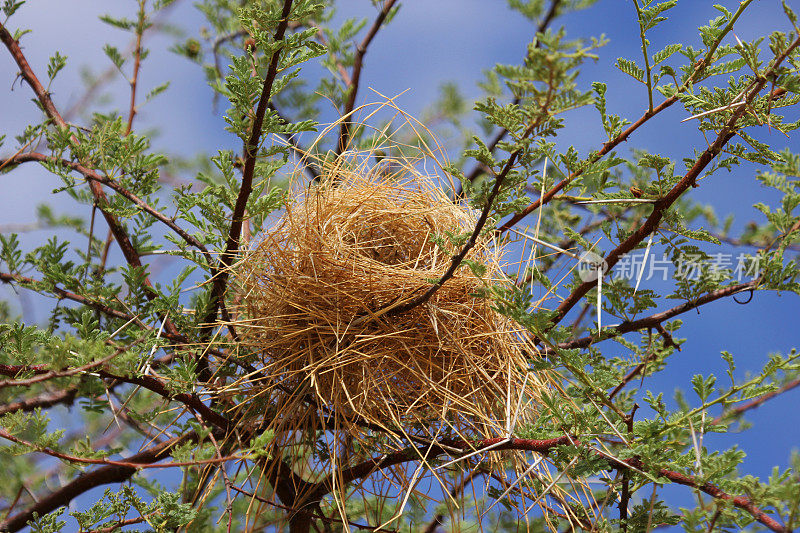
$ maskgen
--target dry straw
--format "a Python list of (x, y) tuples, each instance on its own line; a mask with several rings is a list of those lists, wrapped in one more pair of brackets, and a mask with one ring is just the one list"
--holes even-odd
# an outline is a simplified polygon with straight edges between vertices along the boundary
[[(279, 217), (231, 272), (236, 295), (235, 325), (240, 337), (239, 354), (259, 370), (235, 387), (247, 399), (237, 416), (253, 427), (270, 427), (276, 448), (292, 463), (304, 465), (306, 479), (317, 479), (338, 469), (378, 455), (444, 437), (466, 442), (512, 435), (518, 424), (537, 416), (536, 404), (548, 377), (530, 371), (528, 360), (536, 351), (526, 331), (499, 311), (480, 293), (492, 284), (508, 282), (502, 268), (502, 247), (491, 237), (483, 237), (467, 257), (486, 269), (462, 267), (427, 302), (399, 315), (390, 311), (418, 295), (444, 274), (460, 246), (457, 238), (474, 230), (478, 212), (450, 200), (433, 177), (422, 170), (432, 154), (417, 135), (417, 157), (403, 156), (410, 148), (387, 141), (386, 129), (376, 136), (386, 157), (376, 162), (373, 150), (346, 153), (321, 163), (321, 179), (308, 185), (298, 171)], [(413, 491), (422, 471), (438, 481), (444, 499), (455, 479), (435, 471), (422, 456), (416, 466), (403, 465), (377, 476), (387, 483), (370, 482), (370, 495), (388, 497), (391, 491)], [(472, 460), (506, 461), (500, 470), (526, 470), (525, 455), (518, 452), (487, 452)], [(317, 472), (308, 464), (309, 449), (322, 441), (329, 457)], [(345, 500), (353, 486), (333, 490), (343, 519)], [(539, 476), (548, 477), (546, 465), (539, 466)]]

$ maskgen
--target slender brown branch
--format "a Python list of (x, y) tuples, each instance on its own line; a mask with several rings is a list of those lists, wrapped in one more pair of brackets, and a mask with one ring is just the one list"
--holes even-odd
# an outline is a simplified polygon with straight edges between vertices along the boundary
[(614, 149), (621, 143), (627, 140), (630, 135), (654, 116), (672, 105), (679, 100), (674, 96), (667, 99), (651, 111), (647, 111), (635, 122), (610, 141), (604, 144), (600, 150), (590, 158), (587, 165), (573, 172), (568, 176), (553, 186), (550, 190), (546, 191), (542, 197), (537, 199), (502, 225), (497, 230), (498, 233), (503, 233), (515, 225), (523, 218), (543, 205), (551, 201), (556, 194), (557, 194), (594, 163), (598, 161)]
[(166, 468), (176, 468), (209, 464), (215, 464), (235, 460), (242, 460), (241, 456), (229, 456), (206, 459), (201, 459), (193, 461), (174, 462), (157, 464), (153, 463), (144, 463), (128, 461), (120, 461), (108, 459), (96, 459), (74, 456), (46, 447), (40, 446), (15, 436), (0, 427), (0, 437), (49, 456), (73, 463), (96, 465), (108, 465), (139, 469)]
[(638, 364), (625, 375), (621, 381), (609, 394), (608, 398), (611, 400), (633, 380), (637, 376), (643, 371), (648, 363), (655, 357), (655, 353), (649, 353), (642, 362)]
[[(238, 252), (240, 238), (245, 215), (246, 205), (252, 191), (252, 185), (261, 136), (264, 117), (272, 94), (272, 89), (277, 73), (279, 60), (282, 49), (279, 47), (272, 55), (255, 113), (249, 138), (245, 146), (245, 158), (242, 182), (232, 215), (231, 225), (226, 243), (225, 250), (220, 258), (218, 267), (212, 272), (213, 283), (210, 295), (209, 307), (202, 321), (205, 325), (203, 329), (203, 336), (207, 337), (212, 330), (219, 309), (223, 301), (229, 274), (229, 268), (233, 263)], [(292, 0), (284, 0), (282, 15), (274, 36), (274, 42), (283, 40), (289, 21), (292, 4)]]
[[(60, 299), (64, 299), (76, 302), (96, 310), (110, 317), (125, 320), (137, 320), (136, 316), (120, 311), (109, 306), (104, 303), (95, 301), (83, 296), (60, 288), (55, 286), (47, 286), (43, 289), (40, 289), (36, 286), (46, 285), (46, 282), (40, 281), (27, 277), (15, 274), (0, 272), (0, 282), (11, 284), (16, 284), (29, 289), (38, 291), (51, 293)], [(164, 331), (160, 334), (165, 338), (184, 345), (188, 345), (188, 340), (183, 334)], [(146, 329), (153, 329), (140, 323), (139, 325)]]
[(29, 387), (35, 384), (54, 379), (73, 376), (79, 374), (85, 373), (103, 365), (119, 355), (129, 348), (126, 346), (99, 360), (88, 363), (79, 367), (69, 369), (62, 371), (49, 371), (44, 368), (44, 365), (10, 365), (4, 364), (0, 365), (0, 374), (13, 377), (22, 373), (34, 373), (35, 377), (20, 380), (14, 379), (0, 381), (0, 388), (12, 386), (25, 387)]
[(20, 400), (10, 403), (6, 403), (0, 406), (0, 416), (17, 411), (29, 412), (39, 408), (45, 408), (57, 405), (71, 405), (74, 401), (80, 388), (76, 386), (51, 392), (44, 393), (37, 396)]
[(136, 96), (141, 62), (142, 42), (142, 36), (145, 28), (146, 14), (144, 1), (140, 0), (136, 30), (136, 40), (134, 50), (134, 59), (133, 74), (130, 83), (130, 98), (128, 114), (128, 118), (124, 135), (129, 135), (132, 130), (134, 118), (137, 112), (136, 105)]
[(61, 371), (49, 371), (42, 365), (0, 365), (0, 373), (9, 376), (15, 376), (22, 372), (34, 373), (37, 377), (21, 380), (10, 380), (0, 381), (0, 388), (8, 386), (29, 386), (52, 379), (67, 377), (90, 372), (104, 379), (109, 379), (119, 382), (134, 384), (154, 392), (166, 399), (180, 402), (202, 414), (205, 419), (222, 429), (229, 429), (232, 423), (229, 419), (213, 410), (204, 404), (196, 394), (184, 393), (172, 393), (162, 381), (149, 375), (137, 376), (122, 376), (116, 375), (100, 367), (129, 348), (125, 346), (104, 358), (79, 367)]
[(10, 164), (19, 164), (31, 161), (43, 163), (56, 163), (79, 173), (88, 181), (102, 184), (110, 188), (153, 217), (164, 224), (177, 234), (188, 244), (200, 250), (209, 265), (213, 265), (214, 261), (207, 248), (199, 241), (180, 227), (170, 218), (152, 207), (143, 200), (123, 187), (116, 181), (101, 175), (95, 171), (84, 166), (79, 163), (69, 161), (34, 152), (28, 152), (15, 155), (7, 160)]
[(729, 420), (737, 417), (748, 411), (758, 407), (767, 401), (776, 397), (788, 391), (800, 386), (800, 376), (786, 383), (776, 390), (766, 393), (747, 402), (727, 410), (713, 420), (711, 424), (717, 424), (725, 420)]
[(40, 498), (33, 504), (23, 511), (5, 519), (0, 524), (0, 531), (15, 532), (24, 528), (33, 517), (34, 513), (42, 516), (68, 504), (76, 497), (96, 487), (113, 483), (120, 483), (127, 480), (138, 471), (139, 465), (155, 463), (168, 457), (174, 447), (185, 442), (195, 441), (198, 437), (194, 432), (173, 438), (148, 448), (128, 458), (127, 462), (137, 466), (106, 465), (82, 474), (60, 488)]
[(148, 375), (138, 376), (133, 375), (129, 376), (120, 376), (104, 370), (97, 370), (95, 373), (102, 378), (114, 380), (137, 385), (149, 390), (161, 396), (167, 400), (173, 400), (182, 403), (191, 409), (199, 413), (208, 421), (221, 429), (227, 430), (232, 427), (233, 422), (223, 415), (218, 413), (202, 402), (200, 398), (194, 393), (172, 393), (162, 381), (154, 377)]
[[(506, 178), (510, 172), (516, 160), (523, 153), (521, 148), (512, 153), (500, 173), (496, 176), (494, 186), (486, 201), (486, 204), (469, 239), (457, 254), (452, 257), (450, 266), (442, 276), (422, 294), (405, 302), (401, 301), (385, 312), (390, 316), (404, 313), (428, 301), (455, 273), (471, 249), (475, 246), (483, 228), (488, 220), (489, 214)], [(532, 125), (526, 133), (532, 132)]]
[[(80, 303), (101, 312), (106, 315), (111, 317), (128, 320), (132, 318), (132, 316), (100, 302), (97, 302), (83, 296), (65, 290), (58, 287), (53, 286), (47, 288), (47, 291), (52, 293), (61, 299), (66, 299)], [(44, 283), (31, 278), (15, 274), (0, 272), (0, 281), (9, 284), (18, 284), (24, 286), (35, 286)]]
[[(69, 130), (69, 126), (60, 115), (49, 94), (39, 81), (21, 50), (18, 43), (8, 31), (3, 24), (0, 24), (0, 39), (9, 51), (20, 69), (20, 74), (29, 85), (33, 91), (46, 114), (58, 127), (64, 130)], [(108, 202), (100, 183), (91, 180), (88, 185), (97, 205), (101, 210), (108, 226), (118, 244), (128, 264), (134, 267), (142, 267), (141, 258), (132, 243), (125, 228), (114, 215), (104, 208)], [(156, 293), (150, 280), (146, 277), (143, 284), (149, 297), (155, 297)], [(178, 333), (171, 321), (165, 320), (165, 330), (174, 334)], [(72, 136), (73, 142), (77, 142), (77, 138)]]
[[(607, 255), (604, 259), (609, 269), (615, 265), (621, 257), (631, 251), (652, 233), (656, 231), (661, 220), (670, 206), (691, 187), (697, 187), (697, 179), (707, 166), (722, 150), (727, 143), (736, 135), (738, 122), (747, 111), (747, 105), (742, 105), (737, 108), (721, 130), (716, 139), (697, 159), (692, 167), (676, 185), (661, 198), (653, 203), (653, 211), (643, 224), (636, 229), (630, 236)], [(745, 102), (750, 102), (754, 100), (778, 67), (794, 49), (800, 46), (800, 37), (797, 37), (775, 60), (772, 65), (763, 76), (753, 82), (750, 90), (746, 93)], [(552, 324), (560, 322), (571, 308), (597, 284), (593, 281), (581, 283), (558, 307)]]
[[(753, 518), (771, 530), (780, 533), (789, 533), (791, 530), (779, 523), (759, 508), (750, 498), (743, 496), (734, 496), (727, 493), (712, 483), (699, 481), (694, 477), (663, 468), (658, 470), (658, 475), (678, 484), (691, 487), (720, 500), (729, 502), (734, 506), (749, 513)], [(630, 459), (623, 461), (615, 459), (610, 461), (617, 467), (628, 469), (633, 468), (643, 471), (646, 467), (639, 459)]]
[[(570, 444), (576, 442), (569, 435), (555, 438), (543, 440), (527, 439), (513, 439), (495, 438), (472, 442), (456, 439), (444, 440), (417, 447), (412, 447), (371, 459), (345, 469), (336, 474), (338, 478), (337, 483), (347, 484), (365, 477), (378, 470), (426, 457), (430, 461), (454, 448), (465, 450), (477, 450), (492, 447), (491, 451), (514, 450), (533, 451), (544, 454), (556, 447)], [(320, 496), (326, 494), (332, 486), (330, 475), (318, 483), (318, 490), (325, 490)]]
[(115, 533), (121, 531), (123, 527), (140, 523), (146, 521), (148, 517), (156, 516), (156, 513), (152, 513), (144, 517), (138, 517), (121, 520), (114, 524), (108, 526), (95, 529), (85, 532), (88, 533)]
[(381, 10), (361, 43), (357, 46), (354, 61), (351, 77), (347, 87), (348, 95), (343, 112), (343, 116), (339, 134), (338, 147), (338, 151), (341, 152), (347, 148), (350, 134), (350, 115), (353, 111), (355, 107), (355, 103), (359, 86), (361, 73), (363, 68), (363, 59), (371, 42), (379, 30), (397, 0), (386, 0)]
[[(548, 11), (539, 23), (536, 29), (536, 34), (544, 32), (555, 19), (561, 0), (552, 0), (549, 7)], [(493, 139), (488, 143), (487, 147), (492, 154), (499, 143), (508, 133), (507, 129), (503, 128), (498, 131)], [(486, 169), (485, 165), (478, 163), (466, 177), (471, 182), (475, 181), (478, 177), (485, 173)], [(459, 183), (459, 188), (453, 197), (457, 200), (463, 199), (463, 192)], [(517, 105), (522, 101), (521, 97), (515, 97), (512, 101), (512, 105)], [(539, 41), (537, 39), (535, 46), (540, 47)]]
[(626, 321), (613, 328), (604, 329), (599, 336), (587, 336), (558, 344), (558, 348), (565, 349), (585, 348), (595, 343), (614, 338), (623, 334), (647, 328), (655, 327), (672, 318), (719, 299), (735, 295), (746, 291), (755, 289), (761, 281), (760, 278), (748, 282), (732, 285), (707, 293), (700, 297), (669, 309), (662, 312), (653, 314), (633, 321)]

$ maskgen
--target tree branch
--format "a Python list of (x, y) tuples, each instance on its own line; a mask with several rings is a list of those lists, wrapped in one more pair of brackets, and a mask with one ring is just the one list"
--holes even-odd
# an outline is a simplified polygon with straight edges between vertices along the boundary
[(145, 27), (146, 14), (144, 1), (140, 1), (139, 6), (138, 17), (136, 29), (136, 39), (134, 49), (134, 58), (133, 75), (130, 81), (130, 100), (129, 105), (128, 118), (124, 135), (129, 135), (132, 130), (134, 118), (136, 114), (136, 96), (141, 62), (142, 42), (142, 37)]
[(62, 487), (41, 498), (28, 508), (0, 522), (0, 531), (15, 532), (24, 528), (33, 517), (34, 513), (42, 516), (68, 504), (76, 497), (96, 487), (117, 482), (121, 483), (129, 479), (138, 469), (138, 465), (155, 463), (168, 457), (172, 449), (177, 445), (190, 441), (194, 441), (198, 438), (195, 432), (170, 439), (146, 449), (130, 457), (127, 462), (137, 466), (107, 465), (82, 474)]
[(744, 283), (732, 285), (707, 293), (696, 299), (655, 314), (632, 321), (626, 321), (613, 328), (604, 329), (599, 336), (587, 336), (558, 344), (557, 348), (564, 349), (586, 348), (593, 344), (631, 332), (647, 328), (653, 328), (674, 317), (719, 299), (735, 295), (742, 292), (755, 289), (761, 281), (761, 278)]
[[(47, 116), (60, 128), (64, 130), (69, 130), (69, 126), (60, 115), (49, 94), (41, 84), (28, 63), (17, 42), (4, 26), (0, 22), (0, 39), (7, 48), (20, 69), (20, 74), (32, 89)], [(91, 180), (89, 186), (92, 194), (120, 248), (128, 264), (135, 267), (142, 267), (142, 263), (139, 255), (129, 238), (126, 230), (116, 217), (103, 208), (107, 203), (107, 199), (99, 183)], [(156, 294), (149, 278), (145, 278), (143, 284), (147, 293), (152, 299)], [(165, 319), (165, 329), (169, 332), (174, 334), (178, 333), (171, 321)], [(77, 138), (72, 136), (73, 141), (77, 143)]]
[(343, 152), (347, 147), (350, 134), (350, 115), (354, 110), (363, 64), (363, 58), (371, 42), (381, 27), (383, 23), (396, 1), (397, 0), (386, 0), (381, 10), (363, 40), (357, 47), (351, 76), (347, 88), (349, 91), (347, 100), (344, 107), (340, 129), (338, 144), (338, 152)]
[[(139, 319), (137, 317), (113, 308), (103, 303), (92, 300), (86, 297), (60, 288), (55, 286), (49, 286), (45, 289), (37, 289), (36, 285), (42, 285), (48, 283), (16, 274), (0, 272), (0, 281), (11, 285), (17, 284), (23, 287), (42, 292), (49, 292), (61, 299), (65, 299), (79, 303), (111, 317), (128, 321)], [(188, 345), (188, 340), (183, 334), (162, 331), (161, 336), (184, 345)], [(144, 325), (140, 321), (139, 325), (145, 329), (153, 329)]]
[(40, 453), (72, 463), (95, 465), (102, 465), (119, 466), (137, 469), (164, 468), (178, 468), (182, 467), (221, 463), (233, 460), (242, 460), (241, 456), (230, 456), (179, 462), (164, 463), (160, 464), (135, 462), (129, 461), (120, 461), (102, 458), (98, 459), (74, 456), (47, 447), (43, 447), (15, 436), (0, 428), (0, 437), (10, 441), (24, 446)]
[(635, 122), (610, 141), (604, 144), (602, 148), (589, 160), (589, 164), (573, 172), (568, 176), (556, 184), (549, 190), (524, 209), (515, 215), (496, 230), (499, 233), (503, 233), (515, 225), (523, 218), (540, 207), (550, 202), (556, 194), (557, 194), (575, 179), (583, 173), (585, 169), (601, 159), (615, 148), (621, 143), (627, 140), (630, 135), (654, 116), (678, 101), (677, 97), (674, 96), (667, 99), (651, 111), (647, 111)]
[[(417, 447), (411, 447), (364, 461), (335, 473), (337, 485), (346, 485), (358, 479), (364, 478), (379, 470), (425, 457), (430, 461), (454, 448), (465, 450), (478, 450), (491, 447), (491, 451), (511, 450), (534, 451), (545, 455), (553, 448), (574, 443), (574, 439), (568, 435), (556, 438), (543, 440), (527, 439), (514, 439), (496, 438), (470, 442), (458, 439), (443, 439), (439, 441)], [(333, 477), (329, 475), (318, 483), (313, 496), (320, 498), (330, 491), (333, 486)]]
[[(755, 505), (750, 498), (743, 496), (735, 496), (728, 494), (712, 483), (699, 481), (694, 477), (670, 470), (662, 468), (657, 471), (659, 476), (666, 478), (673, 482), (696, 489), (717, 499), (730, 502), (734, 506), (747, 512), (756, 520), (771, 530), (780, 533), (790, 533), (789, 529), (780, 524)], [(639, 459), (629, 459), (625, 461), (610, 459), (614, 466), (629, 469), (645, 470), (646, 466)]]
[(76, 386), (68, 388), (46, 393), (30, 398), (23, 399), (12, 403), (7, 403), (0, 406), (0, 416), (17, 411), (29, 412), (39, 408), (45, 408), (60, 404), (71, 405), (74, 401), (80, 388)]
[[(536, 34), (544, 32), (555, 18), (560, 4), (562, 0), (552, 0), (549, 8), (543, 19), (539, 23), (536, 29)], [(501, 128), (487, 146), (487, 147), (492, 154), (500, 141), (507, 135), (508, 131), (506, 128)], [(474, 181), (485, 172), (485, 165), (478, 163), (466, 177), (470, 182)], [(464, 199), (463, 190), (460, 186), (454, 196), (454, 200)], [(522, 97), (515, 97), (512, 101), (512, 105), (519, 105), (522, 100)], [(537, 39), (535, 46), (538, 48), (540, 44)]]
[[(523, 153), (521, 148), (512, 153), (501, 171), (496, 177), (494, 186), (486, 201), (486, 205), (483, 210), (469, 239), (457, 254), (452, 256), (450, 266), (444, 274), (422, 294), (404, 303), (402, 300), (386, 311), (387, 316), (402, 314), (428, 301), (455, 273), (468, 253), (475, 245), (487, 221), (494, 202), (500, 191), (503, 183), (507, 177), (517, 159)], [(527, 129), (526, 136), (534, 128), (532, 126)]]
[(209, 265), (213, 265), (214, 261), (207, 248), (193, 236), (189, 234), (179, 226), (170, 218), (152, 207), (140, 198), (123, 187), (116, 181), (104, 176), (78, 163), (34, 152), (28, 152), (15, 155), (6, 160), (2, 164), (19, 164), (31, 161), (43, 163), (56, 163), (80, 173), (88, 181), (102, 184), (110, 188), (153, 217), (164, 224), (177, 234), (190, 245), (200, 250)]
[[(720, 132), (715, 140), (700, 156), (691, 168), (677, 184), (661, 198), (653, 203), (653, 211), (644, 223), (638, 228), (624, 241), (607, 255), (604, 259), (610, 270), (623, 255), (631, 251), (649, 235), (655, 231), (668, 208), (689, 188), (697, 186), (696, 180), (709, 163), (720, 153), (725, 145), (736, 135), (737, 129), (736, 124), (747, 111), (748, 106), (742, 105), (737, 108)], [(750, 103), (764, 87), (776, 69), (791, 52), (800, 45), (800, 37), (797, 37), (787, 48), (784, 52), (777, 56), (770, 69), (752, 83), (751, 88), (747, 93), (744, 101)], [(556, 308), (556, 315), (553, 320), (553, 326), (561, 321), (569, 310), (596, 285), (595, 281), (586, 281), (579, 286)]]
[(164, 399), (177, 401), (198, 412), (208, 421), (223, 430), (229, 430), (236, 423), (225, 416), (215, 411), (201, 401), (199, 397), (193, 393), (172, 393), (162, 381), (154, 377), (147, 375), (137, 376), (133, 375), (129, 376), (122, 376), (116, 375), (104, 370), (98, 370), (94, 372), (102, 378), (115, 380), (136, 385), (149, 390), (163, 397)]
[[(245, 158), (242, 182), (232, 215), (232, 220), (226, 244), (225, 250), (220, 258), (218, 267), (212, 271), (213, 284), (211, 289), (209, 307), (202, 321), (204, 325), (201, 331), (204, 337), (208, 337), (213, 328), (217, 313), (223, 301), (229, 274), (229, 268), (233, 263), (238, 252), (241, 233), (244, 220), (247, 202), (252, 191), (252, 185), (264, 118), (271, 97), (272, 87), (276, 78), (279, 59), (282, 50), (280, 46), (272, 55), (256, 110), (249, 138), (245, 148)], [(283, 40), (288, 24), (293, 0), (284, 0), (282, 15), (274, 36), (276, 42)]]
[[(550, 201), (553, 197), (576, 177), (582, 174), (585, 168), (598, 161), (622, 142), (627, 140), (630, 135), (651, 118), (672, 105), (678, 100), (677, 95), (668, 98), (655, 108), (649, 107), (641, 117), (612, 140), (604, 144), (600, 151), (589, 160), (589, 165), (571, 174), (548, 191), (541, 200), (536, 200), (522, 211), (515, 215), (497, 230), (500, 234), (507, 231), (528, 214)], [(709, 47), (704, 57), (695, 63), (693, 72), (689, 77), (678, 89), (678, 93), (682, 92), (701, 77), (710, 63), (714, 54), (724, 38), (731, 31), (735, 23), (753, 0), (743, 0), (724, 28), (720, 31), (715, 40)]]
[(711, 423), (712, 425), (717, 424), (725, 420), (735, 418), (741, 415), (745, 412), (758, 407), (765, 402), (799, 386), (800, 386), (800, 376), (786, 383), (778, 389), (764, 394), (753, 399), (745, 403), (727, 410), (717, 417)]

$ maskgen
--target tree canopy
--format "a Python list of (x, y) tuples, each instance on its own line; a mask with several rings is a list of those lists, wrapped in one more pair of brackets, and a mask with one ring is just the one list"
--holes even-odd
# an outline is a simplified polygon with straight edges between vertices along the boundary
[[(66, 32), (46, 35), (20, 22), (48, 16), (41, 4), (4, 0), (0, 20), (8, 101), (25, 92), (33, 121), (2, 121), (0, 168), (9, 213), (35, 167), (46, 174), (49, 192), (31, 225), (0, 219), (0, 461), (0, 531), (467, 531), (646, 531), (675, 525), (689, 531), (794, 530), (800, 521), (800, 456), (789, 448), (760, 462), (774, 468), (764, 480), (745, 459), (780, 433), (796, 436), (796, 412), (765, 412), (800, 385), (800, 362), (795, 347), (800, 239), (800, 157), (797, 140), (800, 93), (800, 28), (789, 2), (743, 0), (714, 6), (715, 18), (703, 24), (679, 0), (633, 0), (607, 8), (590, 0), (515, 0), (487, 7), (526, 23), (531, 37), (515, 63), (498, 62), (469, 88), (447, 81), (414, 117), (380, 79), (367, 81), (371, 54), (386, 33), (397, 29), (407, 42), (420, 37), (398, 0), (352, 3), (310, 0), (203, 0), (192, 6), (178, 0), (131, 0), (126, 15), (99, 14), (101, 22), (126, 34), (128, 47)], [(195, 88), (231, 145), (194, 154), (148, 122), (147, 109), (173, 92), (176, 73), (155, 68), (154, 56), (167, 49), (203, 74), (207, 85)], [(85, 72), (82, 89), (60, 87), (59, 77), (82, 66), (59, 47), (79, 38), (102, 50), (107, 64)], [(607, 29), (636, 37), (610, 71), (596, 68), (609, 58)], [(760, 17), (781, 22), (766, 35), (745, 35), (741, 26)], [(784, 324), (787, 336), (767, 342), (757, 328), (763, 321)], [(393, 66), (391, 54), (380, 57), (411, 92), (424, 82)], [(47, 64), (31, 60), (28, 44), (42, 39), (52, 47)], [(753, 206), (721, 219), (716, 212), (731, 195)], [(571, 33), (569, 22), (582, 16), (598, 21), (593, 35)], [(179, 22), (192, 9), (205, 19), (196, 36)], [(709, 353), (706, 337), (727, 327), (720, 354)], [(443, 40), (461, 30), (441, 19), (436, 37)], [(734, 340), (749, 335), (757, 353)], [(663, 150), (641, 139), (661, 135)], [(690, 39), (674, 38), (701, 23)], [(504, 45), (502, 26), (491, 37)]]

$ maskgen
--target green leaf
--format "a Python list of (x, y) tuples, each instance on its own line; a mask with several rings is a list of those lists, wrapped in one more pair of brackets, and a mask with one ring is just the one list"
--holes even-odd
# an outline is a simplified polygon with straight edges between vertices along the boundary
[(103, 49), (106, 55), (120, 71), (125, 61), (118, 49), (112, 45), (106, 44)]
[(653, 54), (652, 66), (658, 65), (660, 63), (664, 61), (680, 50), (681, 50), (682, 46), (681, 44), (669, 44), (663, 49)]
[(55, 55), (51, 56), (48, 63), (47, 71), (48, 79), (53, 80), (59, 71), (63, 69), (66, 64), (67, 57), (63, 56), (58, 52), (56, 52)]
[(616, 62), (615, 66), (624, 73), (632, 77), (641, 83), (645, 83), (644, 79), (645, 77), (645, 71), (640, 67), (633, 61), (628, 59), (622, 58), (618, 58)]
[(11, 0), (5, 0), (1, 9), (8, 19), (25, 3), (25, 0), (17, 0), (19, 1)]
[(137, 24), (136, 21), (131, 20), (126, 18), (119, 18), (113, 17), (109, 15), (102, 15), (98, 18), (103, 22), (114, 27), (128, 31), (129, 31), (135, 28)]

